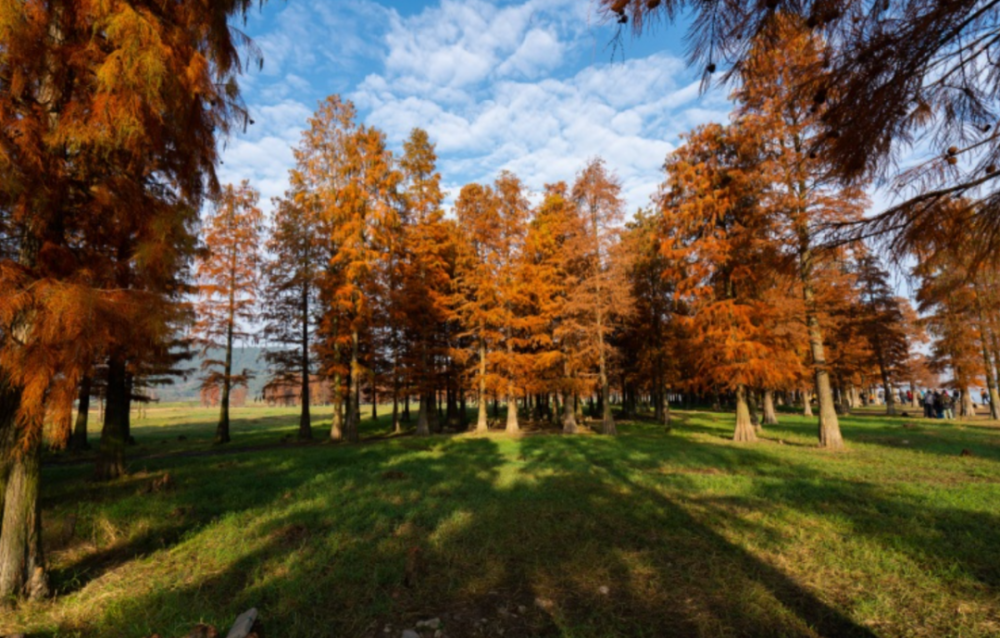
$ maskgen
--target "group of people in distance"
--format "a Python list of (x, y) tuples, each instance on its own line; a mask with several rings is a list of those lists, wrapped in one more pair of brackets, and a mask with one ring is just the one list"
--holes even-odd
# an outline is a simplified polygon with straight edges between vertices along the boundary
[[(955, 419), (955, 407), (960, 399), (960, 393), (956, 390), (950, 394), (948, 390), (928, 390), (918, 390), (918, 399), (924, 410), (924, 415), (926, 418)], [(911, 391), (907, 391), (907, 398), (911, 403), (914, 395)], [(983, 398), (985, 403), (986, 397), (984, 392)]]

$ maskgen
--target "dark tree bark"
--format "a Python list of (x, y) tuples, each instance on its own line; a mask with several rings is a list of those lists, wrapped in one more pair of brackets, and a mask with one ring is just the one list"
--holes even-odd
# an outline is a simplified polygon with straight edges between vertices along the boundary
[(32, 444), (28, 451), (24, 451), (18, 443), (18, 428), (15, 423), (16, 413), (20, 405), (20, 390), (8, 382), (6, 378), (0, 378), (0, 514), (0, 597), (0, 607), (20, 597), (37, 598), (47, 596), (49, 592), (41, 541), (41, 512), (39, 504), (40, 468), (40, 442)]
[(111, 480), (119, 478), (126, 473), (125, 460), (125, 450), (127, 445), (129, 408), (129, 392), (125, 361), (120, 356), (114, 355), (108, 361), (106, 389), (106, 404), (101, 438), (95, 473), (97, 480)]
[(301, 355), (300, 359), (301, 373), (301, 408), (298, 433), (298, 440), (311, 440), (313, 436), (311, 424), (311, 404), (309, 337), (309, 287), (304, 285), (302, 289), (301, 304)]
[(78, 411), (76, 417), (74, 432), (70, 442), (70, 448), (77, 451), (88, 449), (90, 448), (87, 436), (87, 431), (92, 381), (91, 376), (85, 376), (81, 381), (78, 402)]

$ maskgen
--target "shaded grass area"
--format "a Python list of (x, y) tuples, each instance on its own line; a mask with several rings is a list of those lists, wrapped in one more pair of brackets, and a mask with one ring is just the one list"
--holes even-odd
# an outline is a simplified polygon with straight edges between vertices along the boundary
[[(621, 423), (619, 438), (579, 435), (401, 437), (359, 446), (282, 447), (209, 457), (167, 456), (138, 460), (129, 477), (106, 487), (91, 484), (89, 466), (50, 466), (45, 469), (46, 544), (59, 597), (0, 616), (0, 634), (26, 630), (31, 636), (182, 636), (199, 621), (225, 626), (250, 605), (259, 608), (270, 636), (396, 636), (422, 618), (439, 617), (448, 636), (990, 636), (1000, 634), (1000, 431), (987, 422), (960, 423), (860, 415), (842, 419), (849, 451), (834, 454), (814, 448), (815, 421), (785, 413), (756, 446), (730, 443), (732, 415), (676, 411), (673, 431), (645, 422)], [(139, 440), (169, 437), (175, 452), (208, 447), (212, 426), (195, 410), (135, 432)], [(295, 410), (254, 413), (237, 413), (233, 439), (274, 440), (295, 429)], [(387, 420), (365, 426), (373, 436), (389, 425)]]

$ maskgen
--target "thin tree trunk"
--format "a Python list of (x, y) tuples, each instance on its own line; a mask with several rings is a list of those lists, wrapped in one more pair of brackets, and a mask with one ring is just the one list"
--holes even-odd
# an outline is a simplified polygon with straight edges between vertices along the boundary
[(478, 405), (478, 415), (477, 419), (476, 432), (481, 434), (488, 432), (488, 400), (486, 390), (486, 348), (484, 340), (480, 339), (479, 350), (479, 372), (477, 401)]
[(300, 363), (301, 371), (301, 408), (298, 435), (299, 440), (311, 440), (313, 436), (311, 424), (311, 397), (310, 374), (309, 339), (309, 307), (308, 286), (302, 285), (302, 323), (301, 328), (302, 334)]
[(807, 417), (813, 417), (814, 415), (812, 409), (811, 402), (812, 398), (812, 394), (810, 390), (803, 390), (801, 394), (802, 394), (803, 404), (803, 415)]
[(220, 416), (215, 439), (215, 444), (222, 444), (230, 442), (230, 422), (229, 415), (232, 366), (232, 354), (234, 338), (235, 316), (235, 278), (236, 250), (235, 245), (232, 252), (232, 262), (229, 285), (229, 302), (227, 324), (227, 331), (223, 384), (220, 402)]
[(89, 445), (87, 434), (87, 429), (89, 414), (90, 397), (92, 385), (92, 378), (88, 375), (81, 380), (78, 402), (78, 408), (76, 419), (74, 432), (70, 444), (71, 449), (78, 451), (88, 449)]
[(772, 390), (764, 390), (763, 405), (763, 410), (764, 414), (763, 423), (765, 425), (778, 425), (778, 419), (776, 413), (774, 402), (774, 394)]
[(129, 406), (126, 395), (128, 391), (125, 362), (118, 356), (112, 356), (108, 363), (106, 387), (106, 406), (99, 451), (95, 471), (95, 475), (98, 480), (112, 480), (125, 475), (125, 451), (127, 443), (126, 432)]
[(350, 383), (348, 394), (345, 435), (348, 443), (355, 443), (359, 442), (360, 389), (361, 375), (359, 359), (359, 335), (357, 330), (353, 329), (351, 335), (352, 344), (350, 366)]
[(989, 329), (984, 320), (984, 312), (979, 297), (978, 286), (976, 286), (976, 305), (980, 329), (980, 339), (985, 367), (985, 372), (987, 387), (990, 399), (990, 420), (996, 420), (1000, 419), (1000, 397), (998, 391), (994, 363), (990, 354), (989, 343)]
[(333, 395), (333, 406), (330, 435), (330, 441), (340, 442), (343, 438), (343, 395), (341, 374), (338, 372), (333, 375), (332, 385)]
[(429, 412), (431, 411), (433, 398), (425, 392), (419, 396), (419, 407), (416, 428), (416, 436), (430, 436), (429, 417)]
[(733, 440), (737, 442), (756, 442), (757, 438), (753, 424), (751, 420), (750, 412), (747, 400), (747, 392), (745, 386), (739, 385), (736, 390), (736, 422)]
[(807, 321), (810, 349), (812, 356), (815, 372), (816, 391), (819, 403), (819, 417), (818, 434), (820, 447), (831, 449), (839, 449), (843, 447), (843, 442), (833, 398), (829, 375), (826, 364), (822, 335), (817, 316), (814, 309), (814, 297), (811, 284), (805, 284), (807, 308)]
[(461, 431), (467, 431), (469, 427), (469, 422), (467, 410), (467, 399), (465, 389), (460, 386), (458, 390), (459, 394), (459, 406), (460, 412), (459, 419), (460, 419), (459, 423)]
[(890, 383), (889, 374), (885, 361), (885, 358), (880, 343), (876, 349), (877, 360), (885, 398), (886, 408), (886, 415), (893, 416), (897, 415), (895, 398), (893, 395), (892, 388)]
[[(520, 430), (518, 420), (518, 409), (515, 388), (513, 382), (509, 380), (507, 390), (507, 410), (506, 427), (505, 429), (507, 434), (517, 434)], [(512, 360), (512, 344), (508, 338), (507, 348), (508, 354), (508, 361)]]
[(996, 420), (1000, 419), (1000, 400), (998, 400), (997, 380), (995, 376), (993, 362), (988, 348), (984, 343), (982, 348), (985, 365), (986, 380), (990, 403), (989, 407), (991, 420)]

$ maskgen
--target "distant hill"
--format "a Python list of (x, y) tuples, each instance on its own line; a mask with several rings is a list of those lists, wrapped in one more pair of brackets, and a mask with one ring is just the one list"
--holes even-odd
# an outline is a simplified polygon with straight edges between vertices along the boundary
[[(186, 363), (184, 368), (189, 371), (187, 378), (175, 378), (173, 385), (155, 387), (151, 390), (163, 402), (173, 402), (196, 401), (200, 400), (201, 368), (202, 361), (206, 358), (220, 360), (224, 359), (224, 350), (209, 350), (206, 357), (197, 357)], [(268, 380), (267, 367), (263, 355), (266, 349), (259, 347), (242, 347), (233, 349), (233, 373), (238, 373), (245, 369), (251, 370), (255, 377), (250, 380), (248, 400), (252, 400), (261, 395), (263, 387)]]

